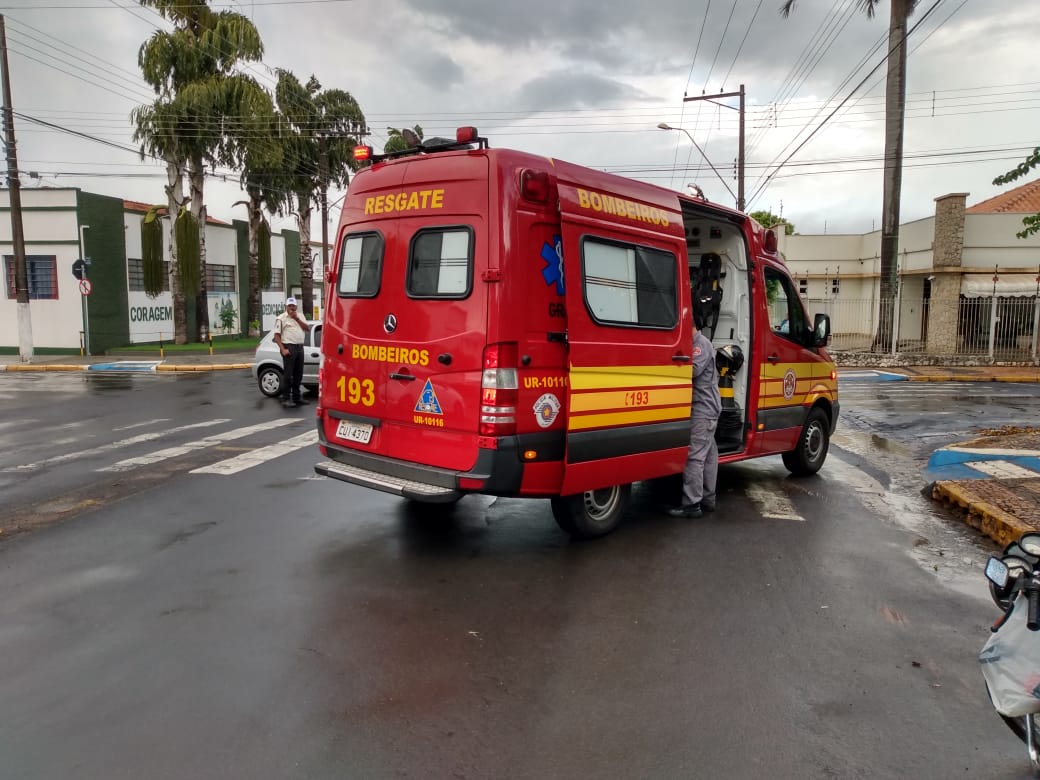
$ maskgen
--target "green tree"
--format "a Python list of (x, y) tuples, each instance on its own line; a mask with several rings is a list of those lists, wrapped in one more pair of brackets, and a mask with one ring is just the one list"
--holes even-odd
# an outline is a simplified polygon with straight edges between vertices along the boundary
[(359, 168), (353, 157), (353, 149), (367, 130), (364, 116), (357, 102), (348, 92), (338, 89), (324, 89), (313, 74), (304, 86), (292, 72), (280, 69), (275, 94), (278, 110), (290, 126), (283, 130), (283, 161), (295, 202), (295, 214), (300, 235), (301, 308), (308, 317), (313, 309), (313, 264), (311, 241), (311, 218), (315, 198), (324, 198), (330, 185), (346, 187), (349, 180), (349, 173)]
[[(206, 163), (212, 165), (220, 156), (225, 140), (225, 123), (246, 116), (260, 89), (253, 80), (236, 71), (241, 62), (261, 60), (263, 46), (257, 29), (246, 16), (232, 11), (213, 12), (206, 0), (139, 0), (142, 5), (153, 9), (174, 26), (170, 31), (158, 30), (141, 46), (138, 59), (145, 81), (157, 92), (157, 101), (134, 114), (139, 140), (157, 149), (167, 164), (169, 178), (177, 177), (177, 188), (182, 187), (182, 178), (186, 173), (189, 190), (187, 206), (198, 227), (199, 286), (196, 298), (196, 325), (202, 331), (210, 330), (206, 283), (205, 207), (204, 192)], [(183, 201), (177, 209), (171, 209), (170, 214), (178, 214), (183, 208)], [(179, 262), (170, 264), (184, 270), (186, 264)]]
[[(1036, 147), (1031, 155), (1013, 169), (999, 176), (993, 180), (993, 184), (998, 186), (1010, 183), (1028, 174), (1040, 165), (1040, 147)], [(1040, 232), (1040, 213), (1023, 217), (1023, 224), (1026, 228), (1015, 235), (1023, 239)]]
[[(417, 145), (416, 141), (421, 143), (424, 137), (423, 128), (417, 124), (410, 130), (406, 128), (402, 129), (387, 127), (388, 139), (384, 145), (383, 154), (402, 151), (413, 147)], [(414, 133), (414, 137), (410, 136)]]
[[(875, 346), (888, 346), (891, 342), (895, 298), (898, 281), (896, 272), (897, 266), (900, 220), (900, 205), (905, 117), (906, 67), (907, 56), (906, 41), (908, 19), (919, 0), (890, 0), (890, 9), (888, 33), (885, 102), (885, 127), (882, 220), (880, 255), (880, 313)], [(880, 0), (857, 0), (857, 5), (869, 18), (873, 18)], [(780, 12), (786, 17), (796, 4), (796, 0), (785, 0)]]
[(221, 157), (222, 164), (241, 169), (240, 185), (247, 195), (247, 200), (235, 202), (234, 206), (245, 205), (247, 209), (249, 270), (246, 320), (251, 338), (258, 336), (262, 317), (261, 290), (271, 283), (270, 230), (264, 211), (273, 214), (284, 206), (290, 183), (283, 166), (283, 148), (277, 137), (280, 118), (275, 110), (271, 96), (263, 92), (255, 96), (257, 102), (252, 106), (248, 115), (228, 131)]
[(766, 210), (761, 210), (752, 212), (748, 215), (764, 227), (771, 228), (783, 224), (785, 235), (792, 235), (795, 231), (795, 226), (784, 218), (777, 216)]

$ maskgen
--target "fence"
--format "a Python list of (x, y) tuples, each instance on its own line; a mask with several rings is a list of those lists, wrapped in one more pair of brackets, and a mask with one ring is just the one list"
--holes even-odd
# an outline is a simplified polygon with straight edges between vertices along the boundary
[[(871, 299), (811, 298), (803, 301), (811, 319), (817, 312), (830, 315), (832, 332), (831, 348), (835, 351), (883, 353), (924, 353), (984, 357), (996, 361), (1015, 361), (1036, 360), (1038, 356), (1038, 333), (1040, 329), (1040, 297), (1004, 297), (970, 298), (961, 296), (957, 304), (956, 316), (930, 317), (930, 308), (935, 304), (927, 298), (898, 298), (894, 301), (881, 302)], [(882, 304), (895, 307), (890, 326), (882, 329)], [(944, 334), (934, 333), (929, 339), (929, 327), (948, 329)]]

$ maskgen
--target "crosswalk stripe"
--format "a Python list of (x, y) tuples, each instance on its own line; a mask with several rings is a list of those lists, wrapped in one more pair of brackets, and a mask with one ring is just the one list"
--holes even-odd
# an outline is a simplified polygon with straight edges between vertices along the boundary
[(307, 446), (312, 446), (317, 443), (317, 431), (312, 430), (295, 437), (206, 466), (194, 469), (189, 473), (196, 474), (212, 474), (225, 476), (232, 475)]
[(183, 455), (193, 451), (210, 447), (228, 441), (235, 440), (277, 427), (302, 422), (301, 419), (283, 418), (233, 430), (177, 446), (163, 449), (138, 457), (126, 459), (106, 467), (96, 470), (104, 472), (122, 472)]
[(968, 461), (963, 464), (973, 469), (1000, 479), (1009, 479), (1032, 478), (1040, 477), (1040, 473), (1020, 466), (1014, 463), (1000, 460), (986, 460), (982, 461)]
[(224, 418), (218, 418), (162, 431), (141, 434), (114, 442), (97, 446), (89, 449), (66, 453), (31, 463), (0, 469), (0, 473), (10, 473), (34, 470), (39, 468), (69, 461), (154, 440), (173, 433), (226, 423), (231, 420)]
[(804, 523), (804, 518), (796, 511), (794, 506), (788, 498), (782, 494), (777, 487), (771, 488), (754, 484), (748, 484), (745, 489), (745, 494), (755, 505), (761, 515), (766, 518), (798, 521)]

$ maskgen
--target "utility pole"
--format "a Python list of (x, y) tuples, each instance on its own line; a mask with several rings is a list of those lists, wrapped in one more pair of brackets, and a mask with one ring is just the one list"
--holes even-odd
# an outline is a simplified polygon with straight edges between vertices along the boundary
[(15, 281), (19, 338), (19, 353), (22, 362), (31, 362), (33, 355), (33, 343), (29, 301), (29, 290), (27, 273), (20, 193), (20, 185), (16, 153), (13, 113), (4, 15), (0, 14), (0, 57), (3, 67), (2, 89), (3, 93), (3, 113), (12, 231), (12, 239), (15, 264)]
[(725, 104), (716, 102), (718, 98), (739, 97), (739, 120), (738, 143), (737, 174), (737, 188), (736, 206), (737, 210), (744, 211), (745, 205), (745, 102), (745, 89), (742, 83), (737, 92), (729, 92), (693, 97), (684, 97), (683, 102), (707, 100), (725, 108), (733, 109), (733, 107)]

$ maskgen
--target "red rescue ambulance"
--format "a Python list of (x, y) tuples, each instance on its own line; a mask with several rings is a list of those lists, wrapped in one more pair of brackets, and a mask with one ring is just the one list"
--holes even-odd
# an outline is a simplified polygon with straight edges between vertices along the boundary
[(468, 493), (548, 499), (560, 527), (579, 538), (610, 532), (620, 521), (633, 483), (681, 473), (687, 454), (692, 386), (692, 305), (704, 300), (711, 310), (706, 332), (716, 348), (724, 406), (717, 433), (721, 463), (778, 454), (794, 474), (814, 474), (824, 462), (839, 413), (836, 370), (826, 350), (831, 321), (822, 313), (811, 323), (777, 249), (776, 235), (742, 213), (658, 186), (519, 151), (494, 149), (470, 127), (458, 129), (456, 140), (432, 139), (404, 152), (376, 156), (365, 146), (355, 151), (372, 162), (350, 183), (327, 277), (317, 424), (323, 461), (314, 468), (323, 475), (423, 502), (454, 502)]

